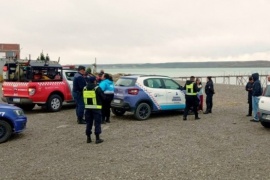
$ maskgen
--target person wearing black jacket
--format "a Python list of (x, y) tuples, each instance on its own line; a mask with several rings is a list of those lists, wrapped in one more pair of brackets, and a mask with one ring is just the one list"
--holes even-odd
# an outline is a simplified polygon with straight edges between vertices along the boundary
[(78, 72), (74, 75), (73, 84), (72, 94), (76, 104), (76, 108), (77, 122), (79, 124), (85, 124), (85, 120), (83, 119), (84, 115), (84, 109), (83, 94), (83, 89), (86, 85), (86, 81), (84, 77), (85, 73), (85, 67), (83, 66), (79, 66), (78, 68)]
[(206, 105), (207, 107), (205, 112), (203, 113), (205, 114), (212, 113), (213, 101), (213, 95), (215, 94), (213, 82), (210, 75), (209, 77), (208, 75), (207, 80), (207, 82), (205, 86), (206, 100)]
[(252, 116), (252, 93), (253, 83), (253, 79), (251, 75), (249, 78), (249, 83), (248, 81), (245, 88), (248, 93), (248, 102), (249, 106), (248, 113), (246, 116)]
[(185, 92), (186, 106), (184, 111), (183, 120), (187, 120), (187, 116), (190, 109), (192, 108), (193, 111), (195, 115), (195, 119), (198, 120), (199, 120), (197, 109), (199, 104), (199, 100), (197, 96), (197, 92), (200, 90), (197, 85), (194, 81), (195, 81), (195, 77), (191, 75), (190, 80), (187, 80), (185, 85), (184, 88)]
[(85, 88), (84, 89), (83, 95), (85, 106), (85, 111), (86, 129), (87, 143), (91, 143), (92, 141), (91, 136), (93, 123), (95, 127), (95, 128), (94, 132), (96, 137), (96, 142), (94, 143), (98, 144), (103, 142), (103, 139), (100, 138), (101, 131), (102, 111), (101, 113), (102, 107), (102, 103), (106, 98), (102, 90), (97, 84), (96, 78), (97, 77), (93, 76), (88, 78), (89, 82)]
[(253, 119), (249, 120), (255, 122), (259, 122), (259, 118), (257, 114), (258, 112), (259, 95), (260, 97), (262, 94), (262, 89), (261, 84), (259, 79), (259, 75), (258, 73), (254, 73), (253, 75), (252, 73), (253, 82), (254, 80), (252, 91), (252, 101), (253, 115)]

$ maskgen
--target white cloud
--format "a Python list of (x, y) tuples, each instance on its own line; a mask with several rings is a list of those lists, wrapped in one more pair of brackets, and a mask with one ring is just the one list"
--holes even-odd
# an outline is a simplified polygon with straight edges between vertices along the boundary
[(0, 16), (4, 19), (0, 30), (1, 38), (1, 43), (19, 43), (22, 48), (22, 58), (31, 54), (32, 58), (36, 58), (42, 50), (53, 59), (61, 58), (61, 63), (93, 63), (95, 56), (100, 64), (116, 63), (130, 63), (192, 61), (256, 60), (258, 59), (269, 60), (270, 42), (270, 26), (268, 22), (270, 2), (266, 0), (229, 0), (225, 1), (209, 0), (167, 0), (150, 0), (146, 1), (140, 0), (93, 0), (89, 1), (85, 0), (74, 1), (70, 0), (63, 1), (57, 0), (49, 0), (45, 1), (37, 0), (15, 0), (1, 2)]

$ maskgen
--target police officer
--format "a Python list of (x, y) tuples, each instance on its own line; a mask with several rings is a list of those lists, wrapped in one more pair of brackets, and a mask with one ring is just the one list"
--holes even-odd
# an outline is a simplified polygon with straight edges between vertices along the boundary
[(190, 109), (192, 108), (195, 115), (195, 120), (199, 120), (197, 109), (198, 108), (199, 100), (197, 97), (197, 92), (199, 92), (199, 88), (198, 88), (196, 83), (194, 82), (196, 77), (192, 76), (191, 75), (190, 80), (187, 80), (185, 85), (184, 88), (186, 92), (185, 99), (186, 97), (186, 106), (184, 112), (183, 120), (187, 120), (187, 116)]
[(206, 101), (206, 105), (207, 107), (205, 112), (203, 113), (205, 114), (212, 113), (213, 101), (213, 96), (215, 93), (214, 86), (211, 76), (208, 76), (207, 78), (207, 82), (205, 86)]
[(82, 95), (83, 89), (86, 85), (86, 81), (84, 77), (85, 73), (85, 68), (84, 66), (80, 66), (78, 67), (78, 71), (74, 76), (73, 85), (73, 89), (72, 94), (76, 104), (76, 110), (77, 120), (78, 124), (85, 124), (85, 120), (83, 119), (84, 115), (84, 108), (83, 93)]
[(96, 82), (96, 78), (97, 77), (93, 76), (88, 78), (89, 82), (85, 88), (84, 87), (83, 95), (85, 106), (85, 111), (86, 129), (87, 143), (91, 143), (92, 142), (91, 138), (93, 122), (95, 127), (95, 128), (94, 132), (96, 137), (96, 139), (95, 143), (98, 144), (103, 142), (103, 139), (100, 139), (101, 129), (102, 114), (101, 113), (102, 105), (102, 101), (106, 98), (103, 92), (99, 86), (97, 86)]

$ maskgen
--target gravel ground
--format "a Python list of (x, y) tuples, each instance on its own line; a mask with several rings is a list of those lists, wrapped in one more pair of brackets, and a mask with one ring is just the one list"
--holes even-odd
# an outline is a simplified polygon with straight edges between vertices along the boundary
[(0, 179), (100, 179), (104, 180), (109, 179), (156, 179), (169, 180), (180, 179), (270, 179), (270, 174), (266, 167), (270, 166), (269, 139), (270, 131), (264, 128), (258, 123), (250, 122), (251, 118), (246, 116), (248, 108), (247, 99), (247, 94), (242, 86), (224, 85), (215, 85), (216, 93), (214, 100), (213, 113), (208, 115), (200, 114), (201, 120), (195, 121), (193, 115), (188, 116), (188, 121), (182, 121), (183, 115), (178, 112), (153, 114), (149, 120), (136, 122), (130, 113), (122, 117), (116, 117), (112, 114), (112, 123), (104, 125), (102, 137), (105, 141), (101, 144), (86, 144), (85, 126), (76, 124), (74, 106), (66, 106), (61, 112), (53, 113), (45, 113), (38, 106), (31, 112), (26, 113), (28, 118), (27, 129), (21, 134), (13, 135), (10, 141), (0, 144)]

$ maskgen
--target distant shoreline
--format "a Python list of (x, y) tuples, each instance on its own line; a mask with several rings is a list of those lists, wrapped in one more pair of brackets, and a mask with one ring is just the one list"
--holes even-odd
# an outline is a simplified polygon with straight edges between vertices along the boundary
[[(108, 68), (111, 69), (124, 68), (128, 68), (132, 69), (139, 68), (143, 69), (144, 68), (249, 68), (256, 67), (260, 68), (265, 67), (269, 67), (270, 69), (270, 61), (260, 60), (256, 61), (239, 61), (227, 62), (229, 61), (223, 62), (178, 62), (158, 63), (154, 63), (134, 64), (97, 64), (98, 69), (104, 69)], [(88, 67), (92, 67), (92, 64), (82, 64)]]

